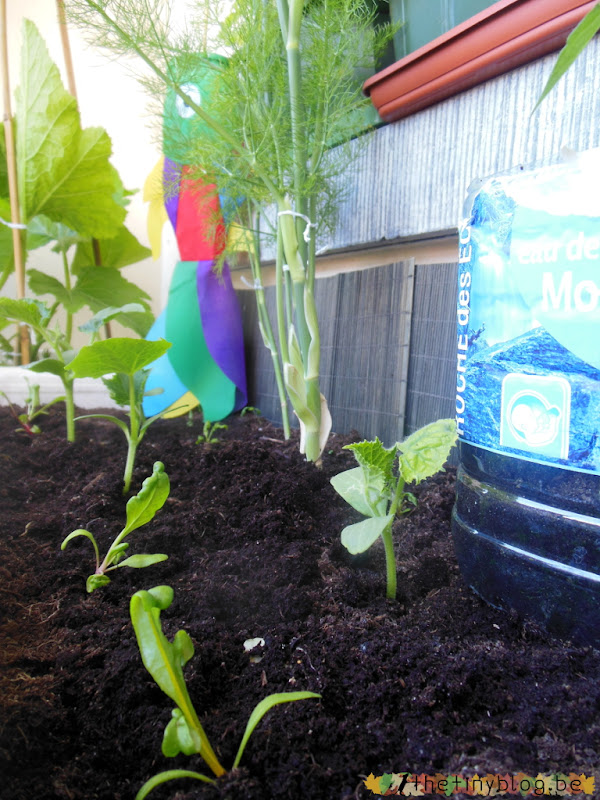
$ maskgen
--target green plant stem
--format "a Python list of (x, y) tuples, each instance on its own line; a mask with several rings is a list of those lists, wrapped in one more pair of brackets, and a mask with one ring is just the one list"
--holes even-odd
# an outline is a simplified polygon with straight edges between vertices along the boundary
[(135, 395), (135, 384), (133, 375), (128, 375), (129, 386), (130, 426), (127, 438), (128, 442), (128, 448), (126, 464), (124, 474), (124, 481), (123, 494), (126, 494), (130, 489), (137, 447), (140, 441), (139, 430), (139, 418)]
[(386, 574), (387, 584), (386, 595), (388, 599), (395, 600), (397, 593), (397, 572), (392, 533), (393, 522), (400, 502), (404, 493), (405, 481), (400, 474), (395, 490), (390, 507), (389, 512), (392, 516), (392, 520), (382, 534), (386, 559)]
[(64, 379), (63, 384), (65, 392), (66, 423), (67, 431), (67, 440), (70, 442), (75, 442), (75, 423), (74, 386), (74, 379)]
[[(65, 287), (70, 294), (72, 288), (70, 270), (66, 252), (62, 250), (62, 256)], [(68, 343), (71, 344), (73, 324), (73, 314), (67, 308), (66, 311), (65, 336)]]

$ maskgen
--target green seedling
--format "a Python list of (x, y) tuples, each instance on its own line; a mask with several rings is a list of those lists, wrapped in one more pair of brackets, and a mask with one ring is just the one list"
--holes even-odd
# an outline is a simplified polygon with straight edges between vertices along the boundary
[(196, 445), (203, 443), (208, 444), (215, 443), (220, 440), (216, 433), (220, 430), (227, 430), (229, 426), (218, 422), (211, 422), (206, 420), (203, 425), (203, 433), (199, 435), (196, 441)]
[(25, 401), (25, 411), (19, 414), (4, 391), (0, 391), (0, 395), (5, 398), (10, 410), (10, 413), (20, 426), (14, 430), (27, 434), (31, 437), (41, 433), (40, 427), (33, 421), (40, 416), (47, 414), (47, 410), (56, 403), (65, 401), (65, 396), (58, 397), (43, 406), (40, 406), (40, 388), (38, 384), (28, 384), (29, 391)]
[(250, 406), (246, 406), (240, 411), (240, 416), (244, 416), (247, 414), (252, 414), (256, 416), (260, 416), (261, 414), (260, 409), (256, 407)]
[[(177, 705), (163, 735), (162, 752), (167, 757), (173, 757), (181, 753), (187, 755), (200, 754), (216, 778), (227, 772), (219, 761), (200, 722), (189, 695), (183, 674), (183, 668), (195, 652), (190, 636), (183, 630), (179, 630), (171, 643), (163, 633), (159, 614), (171, 605), (173, 598), (173, 589), (168, 586), (159, 586), (146, 591), (138, 591), (131, 598), (130, 613), (142, 659), (145, 667), (162, 690)], [(238, 766), (250, 736), (265, 714), (276, 705), (321, 696), (311, 692), (301, 691), (269, 695), (257, 704), (250, 716), (233, 764), (233, 770)], [(188, 777), (212, 784), (213, 779), (200, 773), (187, 770), (169, 770), (157, 774), (143, 785), (134, 800), (143, 800), (156, 786), (173, 779)]]
[(69, 367), (75, 377), (99, 378), (109, 375), (113, 377), (102, 379), (112, 398), (118, 405), (129, 406), (129, 424), (112, 415), (96, 414), (84, 415), (76, 419), (99, 418), (114, 422), (123, 432), (128, 444), (128, 450), (124, 474), (124, 495), (130, 488), (137, 449), (149, 426), (164, 415), (164, 411), (149, 418), (145, 417), (142, 406), (148, 372), (145, 368), (165, 353), (171, 344), (163, 340), (153, 341), (124, 338), (113, 338), (108, 340), (98, 341), (91, 345), (83, 347), (79, 353), (70, 363)]
[(456, 439), (456, 425), (454, 419), (443, 419), (423, 427), (390, 448), (385, 448), (379, 439), (348, 445), (344, 448), (352, 450), (359, 466), (334, 476), (331, 480), (333, 487), (349, 504), (367, 518), (344, 528), (341, 535), (341, 542), (352, 555), (364, 552), (381, 537), (384, 544), (386, 560), (387, 589), (386, 594), (389, 599), (395, 599), (397, 591), (397, 573), (392, 536), (392, 525), (395, 518), (406, 510), (406, 503), (416, 503), (414, 496), (405, 490), (406, 483), (417, 483), (441, 470)]
[(162, 462), (157, 461), (154, 465), (152, 475), (145, 479), (139, 493), (128, 501), (126, 507), (126, 525), (112, 543), (103, 560), (101, 562), (99, 548), (93, 533), (83, 529), (78, 529), (69, 534), (60, 545), (63, 551), (69, 542), (78, 537), (85, 537), (90, 540), (94, 549), (96, 561), (96, 571), (86, 579), (86, 588), (89, 593), (111, 582), (106, 573), (121, 567), (142, 568), (167, 560), (168, 556), (164, 554), (137, 554), (122, 560), (130, 544), (123, 540), (133, 531), (151, 521), (164, 504), (169, 495), (170, 483)]

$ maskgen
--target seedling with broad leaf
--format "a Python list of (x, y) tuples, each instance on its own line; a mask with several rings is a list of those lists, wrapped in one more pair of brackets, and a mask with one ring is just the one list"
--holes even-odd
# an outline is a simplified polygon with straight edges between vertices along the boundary
[[(200, 754), (216, 778), (227, 772), (219, 761), (201, 724), (188, 692), (182, 669), (194, 654), (193, 644), (187, 632), (179, 629), (171, 643), (163, 633), (159, 614), (172, 604), (174, 592), (170, 586), (159, 586), (146, 591), (136, 592), (131, 598), (130, 613), (142, 659), (145, 667), (162, 690), (177, 705), (163, 735), (162, 752), (167, 757), (174, 757), (181, 753), (187, 755)], [(276, 705), (299, 700), (320, 697), (320, 695), (306, 691), (271, 694), (257, 704), (250, 716), (233, 764), (233, 770), (238, 766), (250, 737), (256, 727), (267, 712)], [(135, 800), (143, 800), (156, 786), (171, 780), (188, 777), (212, 784), (213, 779), (195, 771), (177, 769), (160, 772), (145, 783), (137, 794)]]
[[(83, 415), (76, 419), (99, 418), (114, 422), (123, 432), (128, 444), (128, 449), (124, 477), (124, 495), (130, 488), (137, 449), (149, 426), (164, 415), (165, 411), (146, 419), (143, 409), (143, 401), (148, 370), (143, 369), (162, 356), (172, 344), (162, 339), (155, 341), (149, 341), (141, 339), (114, 338), (95, 342), (91, 345), (83, 347), (69, 365), (70, 370), (75, 377), (102, 378), (112, 398), (118, 405), (129, 406), (129, 424), (112, 415), (98, 414)], [(113, 377), (103, 378), (109, 375)]]
[(386, 594), (389, 599), (395, 599), (397, 591), (397, 573), (392, 534), (392, 525), (396, 516), (406, 510), (406, 502), (415, 503), (415, 497), (404, 489), (407, 483), (417, 484), (441, 470), (456, 440), (456, 425), (454, 419), (443, 419), (425, 426), (390, 448), (385, 448), (379, 439), (348, 445), (344, 448), (352, 450), (359, 466), (334, 476), (331, 480), (333, 487), (349, 504), (363, 515), (366, 519), (343, 528), (341, 542), (352, 555), (364, 552), (381, 537), (384, 544), (386, 563), (387, 589)]
[[(53, 311), (42, 301), (28, 298), (24, 299), (0, 298), (0, 320), (26, 325), (39, 341), (47, 344), (52, 349), (52, 354), (27, 366), (31, 371), (38, 373), (48, 372), (60, 378), (64, 388), (65, 395), (67, 438), (71, 442), (75, 441), (74, 388), (75, 376), (71, 368), (71, 364), (76, 355), (76, 351), (65, 333), (58, 328), (51, 326)], [(134, 313), (144, 309), (137, 304), (129, 304), (121, 308), (105, 308), (101, 314), (102, 324), (125, 313)], [(93, 334), (97, 327), (98, 314), (80, 328), (87, 329)], [(126, 339), (131, 342), (136, 340)]]
[(107, 573), (120, 567), (143, 568), (164, 561), (169, 557), (165, 554), (139, 554), (130, 556), (122, 560), (129, 546), (124, 540), (130, 533), (151, 521), (167, 500), (170, 489), (170, 483), (162, 462), (155, 462), (152, 475), (145, 479), (139, 493), (128, 501), (126, 507), (126, 525), (112, 543), (102, 561), (100, 559), (100, 551), (95, 538), (89, 530), (78, 529), (69, 534), (60, 545), (63, 551), (69, 542), (78, 537), (84, 537), (90, 540), (94, 549), (96, 564), (95, 572), (87, 578), (86, 588), (89, 593), (111, 582)]

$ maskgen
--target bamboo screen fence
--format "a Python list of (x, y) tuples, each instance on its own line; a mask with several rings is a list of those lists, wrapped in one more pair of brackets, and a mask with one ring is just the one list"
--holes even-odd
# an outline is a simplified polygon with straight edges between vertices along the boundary
[[(454, 415), (456, 339), (456, 264), (414, 266), (411, 261), (318, 279), (316, 283), (316, 297), (321, 329), (322, 353), (321, 376), (323, 394), (327, 397), (333, 420), (333, 430), (342, 434), (354, 430), (367, 440), (378, 436), (388, 446), (428, 422)], [(268, 419), (278, 422), (281, 418), (269, 352), (263, 346), (256, 322), (256, 307), (252, 291), (239, 292), (243, 312), (250, 402)], [(267, 289), (267, 302), (274, 321), (274, 289)]]

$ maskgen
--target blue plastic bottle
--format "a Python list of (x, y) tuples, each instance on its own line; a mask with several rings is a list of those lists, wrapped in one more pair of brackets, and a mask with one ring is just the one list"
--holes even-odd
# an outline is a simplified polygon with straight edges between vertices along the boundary
[(592, 150), (568, 164), (498, 176), (479, 183), (469, 192), (460, 237), (457, 320), (457, 380), (456, 403), (460, 461), (452, 528), (458, 560), (467, 583), (489, 603), (535, 619), (553, 633), (576, 642), (600, 646), (600, 191), (600, 154)]

